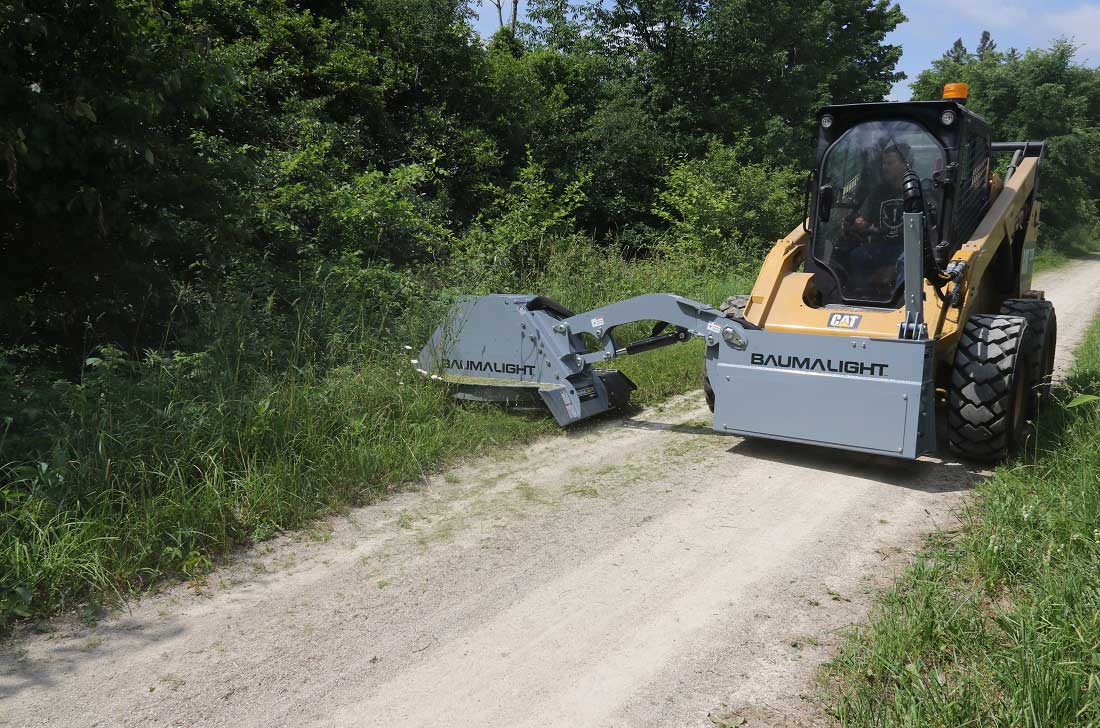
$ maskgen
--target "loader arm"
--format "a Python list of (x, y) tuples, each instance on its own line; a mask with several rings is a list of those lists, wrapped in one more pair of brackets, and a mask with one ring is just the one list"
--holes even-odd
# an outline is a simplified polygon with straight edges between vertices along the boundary
[[(1023, 295), (1030, 285), (1040, 204), (1035, 195), (1038, 179), (1040, 155), (1021, 159), (969, 241), (962, 244), (951, 260), (966, 265), (960, 321), (966, 321), (972, 313), (990, 308), (990, 293), (981, 289), (989, 283), (990, 267), (999, 254), (1012, 256), (1012, 275), (1019, 275), (1011, 295)], [(1014, 249), (1013, 242), (1022, 226), (1025, 232), (1019, 250)], [(1002, 246), (1008, 246), (1009, 250), (1002, 253)]]
[[(715, 344), (725, 323), (743, 329), (756, 327), (744, 320), (733, 323), (712, 306), (672, 294), (657, 293), (641, 295), (576, 315), (561, 322), (553, 328), (559, 334), (590, 334), (600, 341), (601, 351), (579, 355), (584, 362), (593, 364), (626, 354), (639, 353), (656, 347), (657, 342), (678, 343), (690, 336), (705, 338), (710, 345)], [(619, 325), (652, 320), (676, 326), (679, 330), (663, 336), (655, 336), (617, 348), (611, 332)], [(645, 342), (645, 348), (639, 348), (639, 344)]]

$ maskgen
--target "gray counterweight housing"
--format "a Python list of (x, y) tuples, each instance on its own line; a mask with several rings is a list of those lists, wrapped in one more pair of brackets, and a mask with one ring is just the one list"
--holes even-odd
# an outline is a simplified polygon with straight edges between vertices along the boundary
[[(705, 366), (715, 394), (714, 430), (910, 458), (935, 449), (935, 428), (932, 342), (927, 340), (879, 339), (778, 333), (761, 330), (742, 319), (730, 319), (711, 306), (671, 294), (655, 293), (633, 298), (577, 315), (551, 300), (536, 296), (499, 294), (459, 299), (419, 354), (417, 369), (452, 384), (457, 397), (486, 401), (528, 401), (541, 399), (562, 427), (627, 404), (634, 385), (623, 373), (599, 368), (609, 359), (699, 337), (706, 341)], [(617, 349), (613, 334), (616, 326), (650, 319), (675, 328)], [(585, 335), (591, 336), (597, 346), (586, 347)]]
[(743, 352), (723, 345), (707, 355), (707, 371), (715, 395), (714, 430), (907, 458), (913, 458), (935, 449), (934, 357), (933, 342), (896, 339), (887, 340), (756, 331), (747, 333), (748, 346)]

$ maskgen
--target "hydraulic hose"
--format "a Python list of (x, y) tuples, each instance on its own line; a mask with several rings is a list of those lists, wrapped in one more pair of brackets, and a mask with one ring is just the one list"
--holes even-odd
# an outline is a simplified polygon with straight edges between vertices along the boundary
[[(925, 213), (922, 184), (919, 176), (908, 164), (902, 179), (902, 190), (903, 208), (905, 212)], [(931, 284), (941, 302), (946, 300), (946, 294), (940, 289), (950, 281), (939, 268), (929, 240), (926, 219), (922, 246), (924, 261), (924, 277)]]

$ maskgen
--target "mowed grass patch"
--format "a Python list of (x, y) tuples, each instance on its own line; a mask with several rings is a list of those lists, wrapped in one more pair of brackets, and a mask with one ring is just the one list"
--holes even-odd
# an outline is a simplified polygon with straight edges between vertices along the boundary
[(1028, 458), (999, 468), (991, 478), (980, 483), (959, 532), (937, 534), (918, 559), (879, 600), (868, 625), (854, 634), (826, 672), (834, 717), (844, 726), (1043, 726), (1094, 725), (1100, 722), (1100, 447), (1100, 392), (1100, 321), (1080, 347), (1072, 375), (1058, 391), (1060, 403), (1042, 417)]
[[(196, 353), (148, 354), (139, 362), (108, 348), (91, 357), (81, 382), (7, 382), (8, 390), (23, 393), (20, 428), (0, 426), (0, 623), (47, 614), (88, 602), (109, 601), (142, 589), (167, 575), (200, 580), (217, 556), (240, 544), (263, 540), (281, 530), (300, 526), (321, 514), (370, 501), (420, 479), (456, 458), (475, 455), (559, 431), (548, 414), (452, 400), (445, 386), (417, 375), (409, 361), (440, 315), (446, 293), (386, 325), (364, 319), (359, 325), (326, 329), (338, 292), (320, 292), (299, 304), (298, 326), (268, 338), (250, 308), (223, 313), (211, 345)], [(727, 295), (742, 291), (743, 280), (703, 275), (650, 262), (630, 262), (614, 258), (580, 276), (551, 270), (531, 289), (544, 290), (578, 311), (642, 293), (665, 289), (717, 304)], [(701, 385), (702, 351), (698, 345), (684, 345), (639, 355), (624, 367), (640, 386), (641, 404)]]
[(1080, 242), (1062, 247), (1041, 247), (1037, 249), (1034, 261), (1034, 272), (1039, 273), (1061, 269), (1078, 259), (1090, 257), (1097, 254), (1096, 245), (1094, 241), (1096, 237), (1095, 233), (1082, 233), (1079, 237)]

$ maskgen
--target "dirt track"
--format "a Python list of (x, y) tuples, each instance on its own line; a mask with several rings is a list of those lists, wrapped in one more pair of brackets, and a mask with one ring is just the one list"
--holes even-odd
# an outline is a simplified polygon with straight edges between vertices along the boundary
[[(59, 620), (56, 633), (23, 637), (0, 652), (0, 726), (711, 726), (744, 718), (747, 726), (806, 725), (818, 721), (811, 678), (844, 627), (864, 617), (872, 593), (901, 566), (924, 532), (949, 526), (974, 475), (956, 463), (930, 459), (910, 463), (720, 435), (712, 432), (700, 392), (626, 419), (556, 437), (451, 471), (422, 488), (328, 522), (310, 533), (274, 540), (211, 575), (200, 589), (184, 585), (141, 601), (92, 627)], [(1098, 305), (1099, 258), (1037, 280), (1058, 306), (1062, 367)]]

